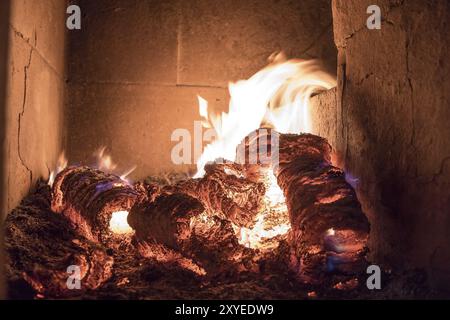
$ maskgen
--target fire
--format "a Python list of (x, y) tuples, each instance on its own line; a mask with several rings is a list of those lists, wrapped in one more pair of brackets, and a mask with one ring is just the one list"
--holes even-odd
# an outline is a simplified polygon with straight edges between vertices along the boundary
[(60, 155), (57, 161), (56, 169), (51, 172), (49, 176), (48, 185), (51, 186), (53, 185), (56, 175), (66, 168), (68, 164), (68, 161), (65, 155), (65, 154), (64, 150)]
[(106, 172), (110, 172), (114, 170), (117, 166), (112, 160), (112, 159), (111, 155), (110, 155), (105, 152), (107, 147), (103, 146), (98, 150), (95, 154), (97, 158), (97, 166), (99, 170), (102, 170)]
[(258, 214), (256, 223), (253, 228), (238, 228), (237, 226), (233, 226), (235, 232), (238, 236), (239, 243), (249, 248), (270, 249), (277, 246), (277, 241), (271, 241), (269, 240), (287, 234), (291, 227), (289, 221), (288, 211), (285, 201), (284, 195), (277, 183), (271, 168), (266, 168), (264, 174), (264, 183), (266, 187), (266, 191), (264, 199), (264, 210)]
[(207, 162), (220, 158), (232, 161), (235, 160), (237, 146), (249, 133), (260, 128), (264, 124), (270, 125), (280, 133), (290, 133), (311, 132), (309, 109), (309, 99), (313, 93), (319, 90), (330, 89), (336, 85), (336, 80), (330, 75), (322, 70), (319, 63), (315, 60), (286, 60), (283, 54), (279, 53), (270, 57), (271, 63), (248, 79), (229, 84), (230, 101), (228, 112), (217, 115), (208, 111), (208, 105), (206, 100), (199, 96), (199, 112), (209, 126), (216, 130), (217, 139), (205, 147), (203, 153), (197, 162), (197, 172), (196, 177), (204, 176), (204, 167)]
[[(247, 135), (263, 126), (269, 126), (281, 133), (311, 133), (311, 126), (309, 100), (312, 94), (320, 90), (330, 89), (336, 85), (336, 80), (330, 75), (322, 70), (319, 63), (315, 60), (286, 59), (282, 53), (271, 55), (269, 65), (258, 72), (248, 79), (229, 84), (230, 102), (228, 111), (218, 115), (208, 111), (208, 102), (199, 96), (199, 113), (203, 120), (204, 126), (215, 130), (217, 139), (207, 145), (197, 162), (197, 171), (195, 178), (204, 176), (204, 167), (207, 162), (221, 158), (231, 161), (236, 161), (236, 148)], [(240, 243), (250, 248), (266, 248), (273, 246), (267, 240), (287, 233), (290, 229), (288, 213), (283, 194), (270, 167), (264, 174), (266, 187), (265, 204), (265, 209), (258, 214), (256, 225), (251, 229), (234, 227)]]
[[(100, 148), (99, 148), (95, 154), (95, 155), (97, 159), (97, 163), (96, 167), (100, 170), (111, 173), (113, 173), (117, 167), (117, 164), (114, 163), (110, 154), (106, 153), (106, 147), (104, 146)], [(136, 166), (133, 166), (133, 167), (129, 169), (122, 174), (121, 173), (120, 177), (123, 181), (128, 182), (127, 178), (136, 168)]]
[(109, 228), (113, 233), (118, 234), (129, 234), (133, 232), (133, 230), (129, 225), (127, 221), (128, 213), (128, 211), (117, 211), (112, 213), (111, 219), (109, 224)]
[[(133, 232), (133, 229), (129, 226), (127, 221), (128, 211), (117, 211), (112, 213), (109, 225), (109, 230), (116, 234), (128, 234)], [(101, 170), (112, 174), (116, 171), (117, 165), (112, 160), (112, 156), (106, 153), (106, 147), (101, 147), (95, 154), (97, 161), (95, 167)], [(52, 187), (56, 176), (56, 175), (65, 169), (68, 165), (68, 161), (63, 151), (58, 159), (56, 169), (50, 173), (48, 184)], [(136, 169), (136, 165), (119, 176), (123, 182), (105, 185), (99, 184), (97, 187), (100, 193), (103, 188), (120, 187), (131, 182), (129, 182), (126, 177)]]

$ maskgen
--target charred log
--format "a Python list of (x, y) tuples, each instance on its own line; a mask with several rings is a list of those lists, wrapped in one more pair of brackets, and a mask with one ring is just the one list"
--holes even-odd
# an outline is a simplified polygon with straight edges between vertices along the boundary
[(133, 229), (136, 230), (136, 237), (150, 242), (155, 241), (176, 249), (185, 247), (185, 243), (190, 241), (192, 221), (194, 217), (196, 217), (203, 213), (204, 208), (200, 202), (196, 199), (184, 194), (178, 193), (174, 194), (163, 194), (158, 197), (152, 202), (142, 202), (136, 205), (132, 208), (128, 217), (128, 222)]
[(255, 224), (257, 215), (263, 205), (262, 201), (265, 191), (264, 184), (255, 180), (251, 180), (246, 177), (246, 173), (243, 167), (234, 163), (210, 163), (205, 166), (205, 174), (203, 178), (187, 180), (176, 185), (165, 189), (166, 192), (179, 192), (187, 194), (199, 200), (210, 214), (215, 215), (223, 219), (231, 221), (235, 226), (251, 228)]
[(52, 195), (52, 210), (58, 213), (61, 213), (68, 218), (79, 232), (92, 241), (98, 241), (107, 243), (112, 236), (109, 227), (110, 220), (113, 212), (124, 211), (129, 211), (136, 200), (147, 197), (146, 190), (142, 188), (134, 188), (117, 176), (85, 166), (76, 167), (74, 166), (65, 169), (56, 176), (53, 186)]
[[(212, 215), (207, 212), (200, 201), (186, 194), (181, 193), (161, 194), (152, 202), (147, 201), (137, 204), (132, 208), (128, 217), (128, 222), (136, 231), (136, 237), (140, 244), (140, 251), (143, 256), (149, 257), (159, 260), (175, 260), (186, 268), (192, 270), (197, 270), (196, 273), (200, 275), (206, 274), (206, 271), (217, 274), (224, 270), (237, 269), (246, 270), (255, 268), (253, 251), (240, 245), (233, 229), (231, 222)], [(161, 243), (166, 249), (161, 249)]]
[(74, 266), (80, 270), (80, 276), (81, 292), (88, 289), (96, 289), (108, 280), (112, 276), (113, 259), (101, 245), (94, 243), (79, 235), (70, 227), (70, 223), (64, 216), (53, 213), (50, 208), (50, 187), (40, 183), (36, 192), (24, 199), (21, 204), (8, 215), (5, 224), (5, 244), (7, 255), (6, 271), (10, 290), (9, 294), (10, 298), (57, 297), (66, 297), (80, 294), (80, 290), (71, 290), (68, 284), (68, 277), (73, 273), (68, 273), (68, 266)]
[[(240, 147), (243, 151), (246, 168), (256, 176), (255, 172), (261, 172), (261, 167), (269, 164), (273, 168), (277, 181), (285, 196), (292, 228), (289, 237), (291, 252), (290, 263), (292, 268), (299, 272), (303, 279), (313, 281), (319, 279), (326, 271), (336, 271), (352, 274), (359, 272), (365, 263), (366, 242), (369, 230), (369, 225), (353, 189), (346, 181), (344, 171), (332, 165), (331, 158), (332, 148), (325, 139), (311, 134), (279, 134), (272, 130), (258, 130), (243, 142)], [(261, 146), (264, 150), (271, 150), (270, 161), (256, 164), (248, 163), (248, 155), (254, 152), (260, 153)]]
[(308, 134), (301, 135), (281, 135), (279, 142), (279, 167), (276, 173), (280, 187), (284, 190), (289, 211), (292, 227), (291, 239), (293, 252), (302, 273), (305, 277), (317, 278), (324, 271), (338, 271), (352, 273), (360, 272), (365, 263), (365, 247), (369, 229), (368, 221), (362, 211), (354, 189), (347, 183), (344, 171), (331, 165), (331, 147), (324, 138)]

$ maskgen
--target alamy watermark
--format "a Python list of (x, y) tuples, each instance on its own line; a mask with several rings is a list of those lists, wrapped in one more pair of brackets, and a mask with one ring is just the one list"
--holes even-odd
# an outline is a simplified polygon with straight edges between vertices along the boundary
[[(267, 164), (273, 167), (278, 167), (279, 159), (279, 135), (268, 129), (262, 128), (249, 133), (241, 143), (236, 146), (236, 153), (235, 162), (241, 164)], [(178, 142), (172, 147), (171, 154), (171, 160), (175, 165), (186, 164), (195, 164), (203, 152), (203, 145), (206, 143), (212, 143), (217, 140), (217, 135), (214, 129), (208, 128), (204, 132), (201, 121), (194, 121), (194, 127), (193, 136), (188, 129), (179, 128), (173, 131), (171, 135), (171, 142)], [(219, 156), (215, 159), (209, 159), (218, 163), (224, 163), (223, 157)], [(221, 154), (222, 150), (218, 150), (217, 154)], [(210, 147), (221, 148), (216, 145)]]
[(69, 275), (66, 282), (67, 288), (70, 290), (76, 290), (74, 289), (80, 290), (81, 288), (81, 270), (80, 266), (76, 265), (71, 265), (67, 267), (67, 272)]
[(371, 5), (367, 7), (366, 13), (371, 15), (367, 18), (366, 23), (366, 25), (369, 30), (377, 29), (381, 29), (381, 10), (379, 6), (377, 5)]
[(80, 30), (81, 28), (81, 10), (79, 6), (77, 5), (71, 5), (67, 7), (66, 13), (70, 15), (67, 19), (66, 22), (66, 27), (70, 30)]
[(381, 270), (379, 266), (377, 265), (370, 265), (369, 267), (368, 265), (366, 272), (371, 275), (367, 278), (366, 283), (366, 285), (369, 290), (373, 290), (375, 289), (380, 290), (381, 288)]

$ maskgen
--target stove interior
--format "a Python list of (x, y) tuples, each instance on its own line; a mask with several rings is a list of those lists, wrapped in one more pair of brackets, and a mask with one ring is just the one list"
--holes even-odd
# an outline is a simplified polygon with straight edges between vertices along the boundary
[[(1, 266), (3, 294), (10, 299), (84, 298), (93, 299), (362, 299), (449, 297), (450, 269), (450, 93), (449, 34), (450, 3), (442, 2), (379, 0), (374, 10), (371, 1), (335, 0), (183, 1), (89, 0), (1, 1), (0, 38), (7, 45), (0, 49), (1, 206), (3, 219)], [(377, 26), (377, 9), (382, 15)]]

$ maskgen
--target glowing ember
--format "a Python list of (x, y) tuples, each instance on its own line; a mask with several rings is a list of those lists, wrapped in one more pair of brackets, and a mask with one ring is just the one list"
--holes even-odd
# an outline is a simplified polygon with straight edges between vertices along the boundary
[(291, 229), (288, 212), (283, 193), (277, 183), (271, 168), (267, 168), (265, 172), (265, 178), (264, 182), (266, 187), (266, 192), (264, 200), (265, 204), (265, 209), (258, 214), (256, 225), (252, 228), (239, 228), (234, 226), (235, 233), (237, 234), (239, 243), (249, 248), (268, 249), (276, 247), (278, 245), (278, 241), (271, 241), (269, 240), (284, 235)]
[(117, 211), (112, 213), (111, 219), (110, 221), (109, 228), (113, 233), (118, 234), (128, 234), (133, 232), (133, 230), (129, 225), (127, 221), (128, 213), (128, 211)]

